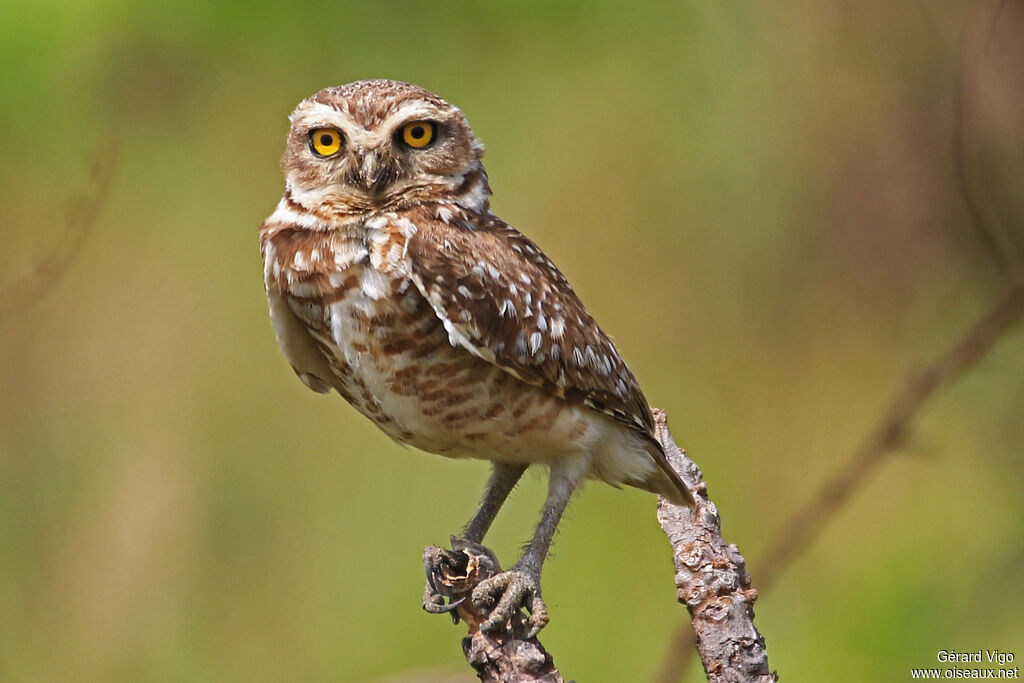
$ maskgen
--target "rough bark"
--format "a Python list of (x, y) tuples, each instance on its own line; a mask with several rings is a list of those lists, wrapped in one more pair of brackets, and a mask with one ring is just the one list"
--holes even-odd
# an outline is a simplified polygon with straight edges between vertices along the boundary
[(697, 648), (710, 683), (763, 683), (779, 680), (769, 669), (764, 639), (754, 626), (753, 603), (758, 595), (745, 568), (745, 562), (737, 547), (724, 541), (720, 531), (721, 522), (716, 506), (708, 497), (700, 469), (675, 443), (668, 430), (664, 411), (654, 409), (657, 433), (670, 463), (694, 492), (697, 507), (692, 510), (659, 497), (658, 518), (673, 548), (678, 598), (689, 610), (696, 639)]

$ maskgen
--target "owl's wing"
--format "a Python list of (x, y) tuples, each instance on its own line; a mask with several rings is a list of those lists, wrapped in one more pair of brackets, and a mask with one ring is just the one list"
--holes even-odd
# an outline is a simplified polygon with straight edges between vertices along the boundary
[(279, 271), (278, 255), (270, 232), (263, 234), (267, 223), (261, 226), (261, 253), (264, 263), (264, 280), (269, 307), (270, 317), (277, 341), (284, 355), (289, 362), (294, 372), (307, 387), (318, 393), (328, 393), (332, 387), (331, 380), (334, 376), (329, 363), (310, 334), (309, 328), (297, 315), (289, 304), (278, 277), (274, 274), (276, 265)]
[(418, 230), (408, 241), (407, 254), (412, 280), (445, 325), (452, 345), (460, 346), (527, 383), (539, 387), (570, 402), (583, 404), (629, 427), (650, 442), (649, 452), (679, 490), (683, 499), (692, 501), (690, 494), (669, 465), (655, 434), (653, 416), (639, 385), (610, 340), (583, 305), (564, 276), (533, 242), (492, 215), (481, 225), (451, 225), (436, 219), (417, 223)]
[(326, 359), (315, 343), (305, 323), (299, 319), (289, 305), (285, 296), (275, 289), (268, 288), (267, 292), (271, 321), (279, 346), (295, 373), (308, 388), (318, 393), (328, 393), (332, 387), (331, 380), (333, 373)]

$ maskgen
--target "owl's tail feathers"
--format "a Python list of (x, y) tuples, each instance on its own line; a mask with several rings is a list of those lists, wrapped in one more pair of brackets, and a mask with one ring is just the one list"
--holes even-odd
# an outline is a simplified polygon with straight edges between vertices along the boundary
[(673, 503), (691, 508), (695, 507), (695, 501), (689, 488), (676, 471), (671, 466), (660, 444), (652, 439), (648, 446), (647, 450), (657, 465), (657, 469), (653, 471), (643, 480), (625, 482), (629, 485), (663, 496)]

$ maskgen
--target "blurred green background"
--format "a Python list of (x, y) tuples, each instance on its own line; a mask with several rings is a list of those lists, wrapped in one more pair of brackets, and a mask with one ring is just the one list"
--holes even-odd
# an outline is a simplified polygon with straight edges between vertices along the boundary
[[(953, 99), (965, 26), (982, 15), (963, 3), (820, 2), (383, 2), (217, 3), (6, 0), (0, 12), (0, 291), (9, 292), (60, 244), (92, 163), (116, 140), (118, 155), (109, 196), (61, 280), (0, 320), (0, 681), (397, 681), (466, 674), (458, 628), (420, 611), (422, 546), (444, 542), (472, 513), (488, 468), (399, 448), (336, 397), (317, 396), (298, 383), (276, 346), (267, 318), (256, 229), (279, 198), (286, 116), (300, 99), (323, 87), (375, 76), (417, 82), (461, 106), (486, 146), (496, 212), (539, 242), (564, 271), (634, 369), (652, 403), (668, 410), (676, 439), (703, 468), (726, 534), (747, 555), (752, 573), (783, 522), (844, 461), (910, 371), (944, 350), (1007, 284), (970, 222), (952, 170)], [(1024, 329), (1017, 328), (979, 366), (931, 403), (910, 447), (890, 461), (756, 607), (771, 665), (792, 681), (908, 681), (910, 667), (935, 665), (938, 649), (1002, 648), (1024, 659)], [(571, 507), (543, 579), (553, 619), (543, 638), (564, 674), (580, 681), (642, 681), (651, 678), (684, 610), (675, 603), (669, 547), (655, 520), (653, 496), (591, 484)], [(1006, 4), (973, 84), (972, 146), (978, 173), (1004, 226), (1024, 221), (1024, 10)], [(489, 541), (508, 564), (532, 530), (544, 491), (543, 477), (527, 480), (501, 515)]]

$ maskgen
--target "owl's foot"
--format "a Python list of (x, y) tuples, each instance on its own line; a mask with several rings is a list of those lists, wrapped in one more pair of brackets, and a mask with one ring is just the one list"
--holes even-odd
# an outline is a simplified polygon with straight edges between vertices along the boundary
[(539, 576), (514, 568), (481, 581), (474, 589), (471, 598), (474, 606), (488, 617), (479, 627), (484, 632), (491, 632), (505, 627), (521, 608), (529, 612), (528, 622), (530, 629), (526, 637), (528, 639), (535, 637), (550, 621), (546, 606), (540, 595)]
[[(508, 571), (503, 571), (492, 551), (484, 546), (464, 539), (452, 537), (452, 551), (433, 546), (426, 548), (423, 557), (427, 580), (422, 604), (427, 613), (449, 613), (456, 624), (461, 617), (469, 623), (471, 632), (478, 627), (484, 633), (500, 632), (511, 625), (513, 637), (520, 639), (532, 639), (550, 621), (546, 607), (540, 595), (539, 572), (530, 570), (532, 565), (521, 562)], [(529, 615), (522, 615), (519, 610), (524, 609)], [(445, 605), (445, 598), (451, 601)]]

